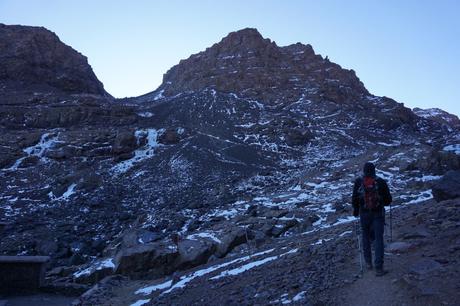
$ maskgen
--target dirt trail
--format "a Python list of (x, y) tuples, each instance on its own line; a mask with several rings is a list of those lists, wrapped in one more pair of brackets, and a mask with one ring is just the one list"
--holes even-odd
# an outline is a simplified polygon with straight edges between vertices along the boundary
[(370, 305), (374, 306), (403, 305), (407, 306), (426, 305), (458, 305), (459, 293), (460, 286), (458, 281), (460, 277), (458, 266), (459, 235), (460, 227), (459, 219), (460, 201), (445, 202), (443, 207), (431, 200), (419, 205), (398, 210), (393, 221), (395, 225), (393, 235), (395, 243), (390, 246), (390, 241), (386, 241), (385, 268), (389, 272), (382, 277), (376, 277), (374, 269), (369, 271), (364, 268), (364, 273), (359, 278), (359, 257), (357, 248), (350, 266), (341, 273), (356, 276), (354, 280), (346, 283), (335, 294), (335, 305)]
[[(388, 260), (388, 258), (384, 268), (390, 272), (382, 277), (376, 277), (374, 269), (369, 271), (365, 270), (361, 277), (347, 287), (343, 289), (340, 295), (342, 299), (341, 304), (344, 305), (354, 305), (358, 306), (365, 305), (379, 306), (382, 305), (389, 306), (412, 305), (411, 301), (405, 294), (405, 290), (401, 286), (398, 280), (400, 273), (400, 268), (394, 260)], [(356, 259), (356, 267), (359, 267), (358, 256)], [(355, 272), (359, 272), (357, 268)]]

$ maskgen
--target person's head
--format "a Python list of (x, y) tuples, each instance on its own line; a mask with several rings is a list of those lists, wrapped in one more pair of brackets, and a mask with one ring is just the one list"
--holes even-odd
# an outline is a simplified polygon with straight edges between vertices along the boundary
[(366, 162), (363, 168), (363, 170), (364, 176), (373, 177), (377, 176), (376, 175), (375, 169), (375, 165), (371, 162)]

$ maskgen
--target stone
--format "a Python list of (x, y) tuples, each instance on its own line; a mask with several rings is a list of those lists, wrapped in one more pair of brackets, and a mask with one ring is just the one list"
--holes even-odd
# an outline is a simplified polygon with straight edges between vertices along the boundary
[(175, 265), (179, 269), (185, 269), (197, 266), (198, 265), (206, 263), (211, 255), (214, 253), (216, 247), (214, 243), (204, 240), (193, 240), (186, 239), (178, 241), (178, 248), (179, 256), (176, 261)]
[(406, 242), (392, 242), (386, 247), (386, 251), (390, 253), (406, 253), (410, 251), (410, 250), (414, 248), (414, 245), (410, 243)]
[(440, 270), (442, 267), (442, 265), (436, 261), (431, 259), (421, 259), (416, 262), (410, 266), (409, 271), (414, 274), (418, 275), (423, 276), (432, 272)]
[(138, 236), (138, 242), (143, 244), (148, 243), (150, 243), (159, 240), (162, 236), (157, 233), (149, 231), (142, 231)]
[(438, 202), (455, 198), (460, 197), (460, 170), (454, 171), (452, 170), (445, 173), (443, 177), (433, 185), (432, 191), (434, 199)]
[(122, 132), (118, 134), (117, 135), (114, 141), (113, 148), (113, 152), (116, 154), (129, 153), (134, 150), (137, 145), (137, 141), (136, 138), (132, 132)]
[(167, 145), (175, 144), (179, 142), (180, 140), (180, 135), (178, 134), (176, 129), (172, 130), (173, 129), (167, 129), (166, 131), (159, 136), (159, 143), (161, 143)]
[(115, 261), (116, 266), (115, 271), (116, 273), (126, 275), (139, 275), (146, 274), (150, 272), (156, 276), (163, 276), (169, 273), (173, 270), (173, 264), (179, 255), (177, 248), (171, 245), (167, 245), (160, 243), (155, 243), (151, 244), (139, 245), (130, 248), (126, 248), (119, 251), (116, 256)]
[(430, 237), (431, 235), (427, 230), (423, 228), (420, 228), (404, 234), (403, 237), (403, 239), (407, 240), (425, 238)]
[(44, 255), (48, 256), (52, 255), (58, 251), (58, 246), (57, 242), (51, 240), (47, 240), (45, 241), (41, 241), (37, 243), (38, 247), (38, 252), (40, 255)]
[(239, 227), (235, 227), (226, 232), (223, 236), (218, 238), (222, 242), (218, 243), (215, 255), (218, 257), (223, 257), (235, 247), (239, 245), (247, 242), (246, 238), (249, 234), (247, 233), (246, 229)]
[(273, 228), (271, 232), (271, 233), (274, 237), (278, 237), (284, 233), (291, 228), (299, 224), (299, 223), (296, 219), (293, 219), (285, 221), (281, 222), (278, 222)]

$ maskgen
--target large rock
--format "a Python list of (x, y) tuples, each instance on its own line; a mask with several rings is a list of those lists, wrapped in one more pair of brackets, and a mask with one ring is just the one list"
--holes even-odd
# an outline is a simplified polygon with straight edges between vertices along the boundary
[(215, 255), (218, 257), (223, 257), (235, 247), (241, 244), (246, 243), (249, 235), (246, 229), (239, 227), (235, 227), (226, 232), (220, 239), (221, 241), (217, 246)]
[(159, 277), (169, 274), (174, 270), (173, 265), (179, 254), (177, 248), (174, 246), (161, 243), (155, 243), (153, 244), (138, 245), (133, 247), (121, 250), (116, 256), (116, 265), (115, 272), (120, 274), (129, 275), (141, 275), (148, 274)]
[(114, 141), (113, 150), (114, 154), (127, 153), (133, 151), (137, 145), (137, 140), (133, 133), (131, 132), (120, 132), (116, 137)]
[(178, 269), (184, 269), (196, 266), (202, 264), (206, 263), (209, 258), (215, 250), (215, 244), (205, 240), (192, 240), (187, 239), (178, 241), (178, 248), (179, 256), (176, 265)]
[(460, 171), (448, 171), (440, 180), (436, 182), (432, 189), (433, 197), (434, 195), (435, 200), (439, 202), (445, 200), (452, 199), (460, 197)]

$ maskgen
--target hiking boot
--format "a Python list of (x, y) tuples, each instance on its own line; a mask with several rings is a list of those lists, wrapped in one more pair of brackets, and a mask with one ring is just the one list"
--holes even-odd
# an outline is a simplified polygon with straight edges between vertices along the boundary
[(382, 268), (376, 268), (376, 273), (374, 274), (378, 277), (384, 276), (384, 275), (388, 273), (388, 271), (387, 271)]

